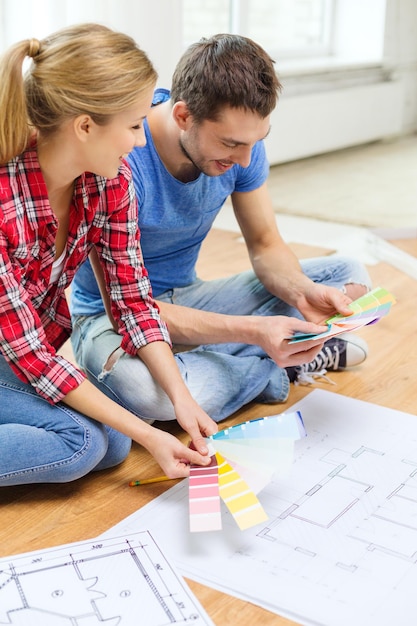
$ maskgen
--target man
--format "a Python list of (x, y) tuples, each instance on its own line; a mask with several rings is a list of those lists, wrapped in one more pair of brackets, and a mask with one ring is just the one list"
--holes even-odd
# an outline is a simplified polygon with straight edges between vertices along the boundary
[[(270, 114), (276, 104), (280, 87), (272, 59), (253, 40), (225, 33), (192, 45), (180, 59), (173, 76), (171, 91), (157, 90), (145, 127), (147, 146), (132, 151), (128, 158), (134, 177), (144, 262), (150, 276), (153, 292), (173, 339), (176, 360), (193, 397), (218, 422), (249, 402), (284, 402), (288, 396), (290, 382), (358, 364), (367, 357), (366, 343), (352, 336), (332, 339), (323, 345), (316, 342), (290, 344), (287, 338), (296, 332), (311, 329), (336, 312), (348, 314), (347, 304), (371, 288), (367, 270), (354, 259), (331, 257), (313, 259), (300, 263), (280, 236), (267, 187), (268, 166), (263, 141), (270, 129)], [(143, 419), (174, 419), (169, 403), (142, 362), (121, 352), (118, 332), (113, 329), (107, 295), (104, 304), (90, 264), (84, 264), (74, 281), (71, 304), (74, 324), (73, 347), (78, 362), (97, 386)], [(225, 279), (205, 281), (197, 279), (195, 267), (200, 247), (221, 207), (229, 195), (254, 269)], [(99, 283), (101, 270), (93, 259)]]

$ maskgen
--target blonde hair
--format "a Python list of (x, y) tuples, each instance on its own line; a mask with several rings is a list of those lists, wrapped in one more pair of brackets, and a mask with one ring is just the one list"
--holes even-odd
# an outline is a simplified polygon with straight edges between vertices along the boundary
[[(4, 164), (22, 152), (27, 146), (32, 134), (36, 130), (46, 135), (55, 132), (63, 122), (84, 113), (89, 114), (97, 124), (105, 125), (113, 115), (132, 106), (143, 93), (155, 85), (157, 74), (146, 54), (141, 50), (132, 38), (101, 25), (88, 23), (65, 28), (40, 41), (36, 39), (28, 39), (14, 45), (4, 54), (0, 64), (0, 164)], [(23, 62), (28, 55), (32, 60), (29, 70), (23, 75)]]

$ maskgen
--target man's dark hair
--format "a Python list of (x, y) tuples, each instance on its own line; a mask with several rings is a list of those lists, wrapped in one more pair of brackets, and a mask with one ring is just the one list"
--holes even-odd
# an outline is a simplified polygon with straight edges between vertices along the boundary
[(179, 60), (173, 75), (171, 90), (171, 102), (184, 101), (195, 121), (199, 123), (206, 119), (216, 120), (220, 111), (226, 106), (249, 110), (264, 118), (270, 114), (276, 105), (281, 86), (274, 68), (274, 62), (264, 49), (249, 38), (232, 34), (218, 34), (208, 39), (204, 38), (190, 46)]

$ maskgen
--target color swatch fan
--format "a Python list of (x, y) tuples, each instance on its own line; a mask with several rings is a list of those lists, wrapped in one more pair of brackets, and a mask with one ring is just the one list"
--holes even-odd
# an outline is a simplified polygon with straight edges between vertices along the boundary
[(206, 467), (192, 465), (190, 469), (189, 494), (190, 532), (220, 530), (222, 527), (221, 510), (222, 499), (241, 530), (245, 529), (267, 520), (268, 518), (256, 494), (271, 481), (272, 475), (281, 474), (289, 470), (293, 460), (294, 441), (306, 435), (302, 418), (299, 412), (270, 416), (245, 422), (219, 432), (206, 439), (211, 457), (211, 464)]
[(395, 297), (385, 289), (380, 287), (376, 287), (365, 295), (350, 303), (349, 307), (352, 311), (352, 315), (346, 316), (339, 314), (333, 316), (327, 319), (324, 323), (328, 325), (328, 330), (319, 334), (312, 334), (296, 333), (291, 339), (290, 343), (293, 343), (310, 340), (322, 340), (343, 333), (356, 330), (362, 327), (376, 322), (382, 317), (388, 314), (392, 305), (395, 304)]

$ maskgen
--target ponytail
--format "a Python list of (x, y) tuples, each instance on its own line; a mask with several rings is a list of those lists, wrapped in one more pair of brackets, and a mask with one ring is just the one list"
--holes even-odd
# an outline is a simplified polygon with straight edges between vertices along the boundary
[(30, 126), (27, 109), (24, 85), (23, 70), (23, 62), (27, 56), (34, 58), (38, 55), (40, 48), (40, 42), (35, 39), (21, 41), (11, 47), (3, 56), (0, 61), (0, 165), (7, 163), (10, 159), (18, 155), (26, 148), (33, 130)]

